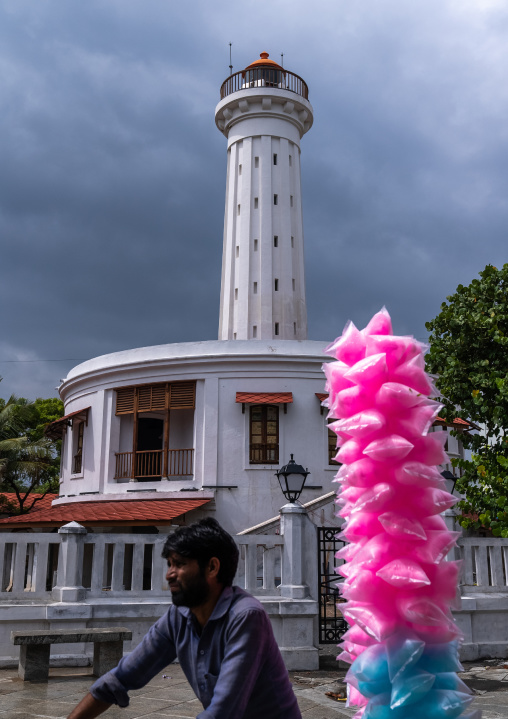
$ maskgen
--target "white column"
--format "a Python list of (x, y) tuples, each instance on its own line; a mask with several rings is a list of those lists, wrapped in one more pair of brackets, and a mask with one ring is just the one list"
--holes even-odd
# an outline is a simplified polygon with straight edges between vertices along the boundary
[(87, 529), (74, 521), (61, 527), (58, 532), (61, 537), (60, 551), (58, 561), (57, 585), (52, 589), (52, 598), (58, 602), (78, 602), (84, 600), (86, 591), (82, 585), (83, 547)]
[(304, 570), (303, 563), (304, 553), (303, 549), (305, 534), (304, 524), (307, 519), (307, 512), (301, 505), (294, 503), (289, 503), (280, 508), (281, 522), (281, 533), (284, 537), (284, 541), (282, 557), (281, 578), (282, 582), (280, 588), (282, 597), (301, 599), (310, 596), (309, 588), (304, 582)]

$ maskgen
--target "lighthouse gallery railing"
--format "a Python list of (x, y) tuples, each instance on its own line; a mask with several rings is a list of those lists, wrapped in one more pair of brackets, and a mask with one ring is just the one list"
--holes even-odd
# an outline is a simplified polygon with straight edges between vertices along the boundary
[(242, 90), (260, 87), (276, 88), (290, 91), (308, 100), (308, 86), (302, 78), (295, 74), (289, 71), (268, 66), (258, 66), (254, 68), (240, 71), (229, 76), (223, 83), (220, 90), (220, 95), (222, 99), (235, 92)]

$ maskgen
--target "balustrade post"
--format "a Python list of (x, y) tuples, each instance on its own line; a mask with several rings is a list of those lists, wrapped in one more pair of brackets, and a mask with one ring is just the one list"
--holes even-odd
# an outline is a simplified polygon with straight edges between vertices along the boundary
[(309, 596), (309, 587), (304, 582), (304, 569), (303, 565), (304, 551), (305, 523), (308, 519), (306, 510), (300, 505), (295, 503), (289, 503), (280, 508), (281, 522), (281, 533), (284, 537), (284, 543), (282, 551), (281, 584), (280, 588), (281, 596), (296, 599), (304, 598)]
[(86, 528), (74, 521), (61, 527), (58, 532), (61, 537), (60, 552), (58, 562), (57, 583), (52, 592), (52, 599), (59, 602), (78, 602), (85, 599), (86, 591), (82, 584), (83, 556)]

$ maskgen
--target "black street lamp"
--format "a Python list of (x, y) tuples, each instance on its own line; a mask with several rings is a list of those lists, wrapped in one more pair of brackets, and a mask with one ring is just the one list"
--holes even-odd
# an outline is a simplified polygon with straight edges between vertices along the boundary
[(452, 483), (451, 488), (450, 490), (449, 488), (450, 494), (453, 494), (455, 487), (455, 486), (457, 479), (449, 470), (445, 470), (441, 472), (441, 475), (447, 482), (448, 487), (449, 485), (450, 480)]
[(275, 473), (279, 481), (283, 493), (286, 499), (291, 503), (295, 503), (303, 490), (306, 479), (310, 472), (302, 466), (297, 464), (293, 458), (293, 454), (290, 454), (291, 458), (288, 464), (284, 466)]

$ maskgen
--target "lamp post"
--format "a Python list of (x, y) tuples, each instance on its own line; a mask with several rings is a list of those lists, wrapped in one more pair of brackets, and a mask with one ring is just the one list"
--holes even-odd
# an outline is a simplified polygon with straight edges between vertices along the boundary
[(304, 487), (309, 471), (294, 461), (293, 453), (289, 462), (275, 473), (279, 481), (281, 489), (288, 502), (280, 509), (281, 521), (281, 534), (284, 538), (281, 572), (281, 596), (285, 598), (301, 599), (309, 596), (309, 587), (304, 578), (305, 573), (304, 568), (304, 547), (307, 543), (306, 538), (309, 531), (309, 520), (305, 508), (297, 501)]
[(296, 503), (304, 487), (306, 479), (310, 472), (294, 461), (293, 454), (290, 454), (291, 458), (289, 462), (275, 473), (278, 479), (282, 491), (286, 499), (291, 503)]
[(445, 479), (447, 483), (447, 487), (449, 487), (449, 482), (452, 482), (451, 488), (449, 490), (450, 494), (453, 494), (455, 487), (455, 486), (457, 479), (449, 470), (445, 470), (441, 472), (441, 476)]

